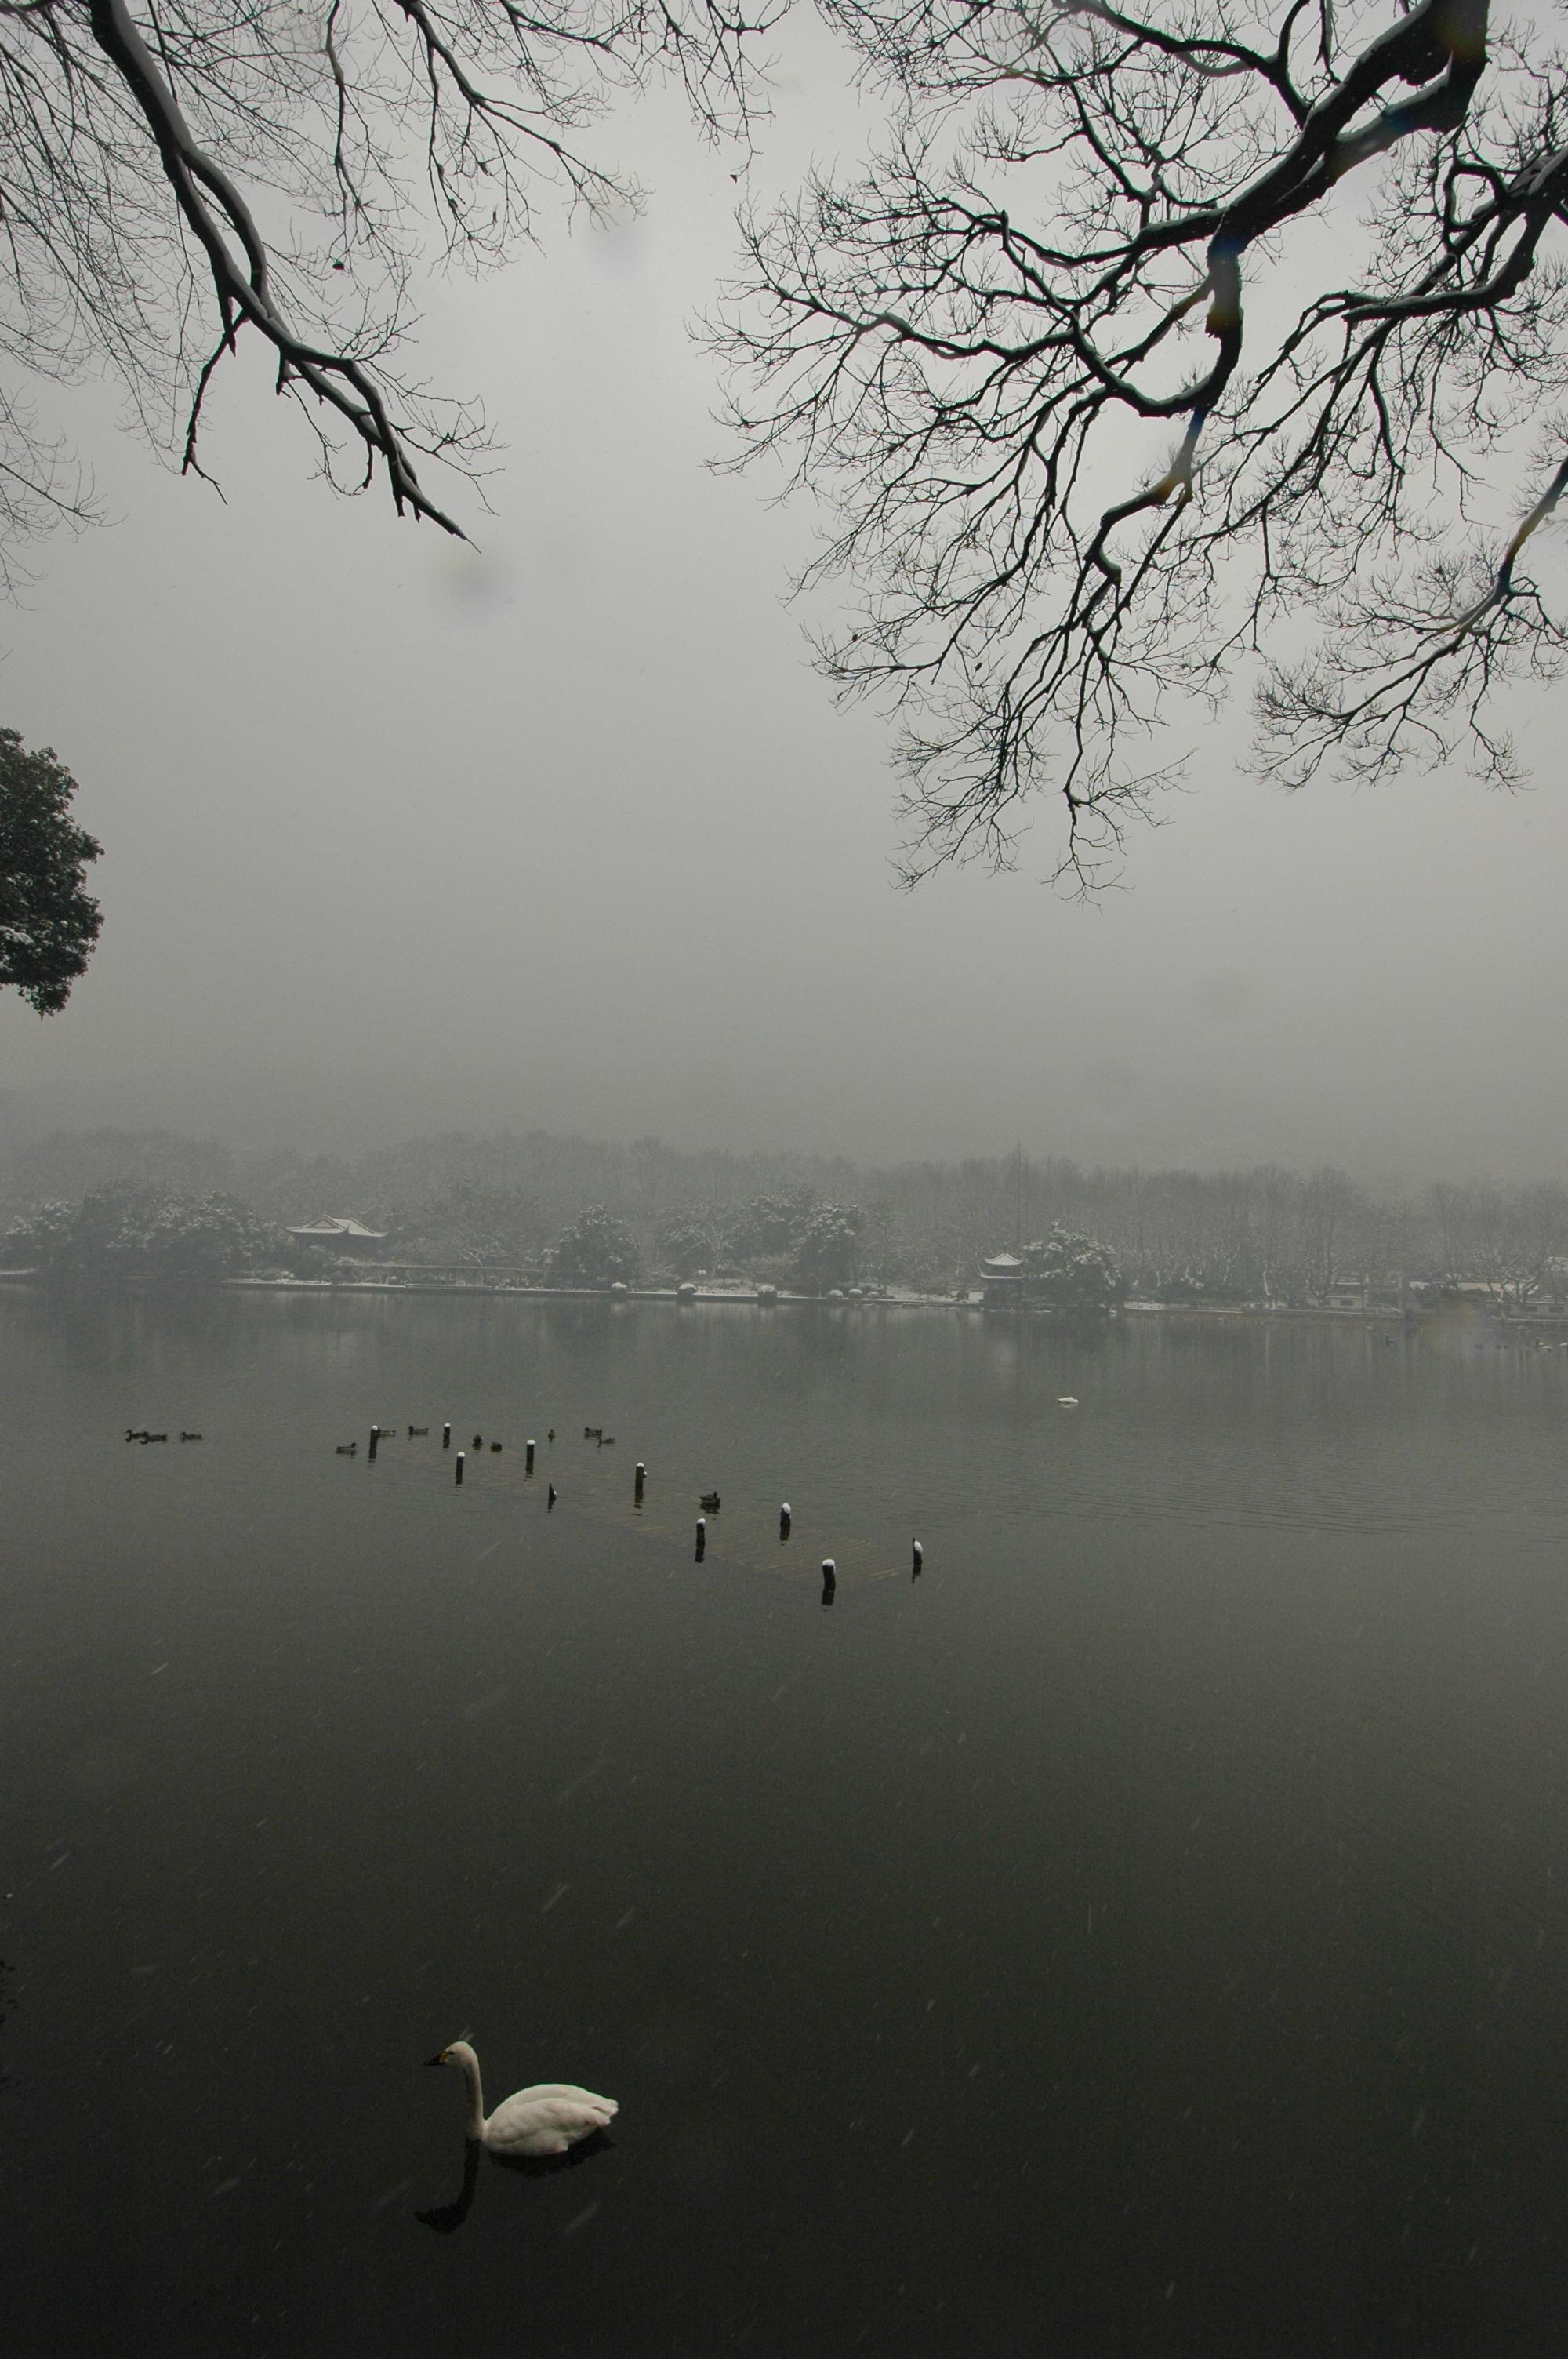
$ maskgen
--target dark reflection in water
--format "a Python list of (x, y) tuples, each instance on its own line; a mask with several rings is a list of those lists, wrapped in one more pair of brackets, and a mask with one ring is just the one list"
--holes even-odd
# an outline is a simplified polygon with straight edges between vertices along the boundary
[[(6, 1993), (0, 2109), (8, 2353), (362, 2354), (954, 2354), (997, 2351), (1537, 2359), (1559, 2342), (1568, 1998), (1568, 1353), (1497, 1348), (1487, 1331), (1130, 1324), (1093, 1339), (940, 1314), (668, 1313), (656, 1307), (211, 1295), (65, 1304), (0, 1295), (6, 1605), (0, 1679)], [(488, 2059), (616, 2090), (622, 2112), (592, 2171), (485, 2172), (443, 2207), (416, 2209), (454, 2168), (449, 2096), (411, 2069), (459, 2021)], [(523, 1472), (525, 1439), (554, 1429), (555, 1511)], [(724, 1500), (696, 1571), (690, 1502), (711, 1485)], [(126, 1430), (202, 1432), (202, 1448), (126, 1449)], [(459, 1491), (439, 1434), (485, 1435)], [(376, 1462), (334, 1445), (383, 1424)]]
[(613, 2150), (613, 2141), (607, 2132), (595, 2131), (562, 2154), (541, 2156), (488, 2156), (475, 2141), (465, 2140), (465, 2162), (461, 2187), (456, 2199), (443, 2206), (416, 2212), (415, 2217), (424, 2225), (444, 2234), (452, 2233), (465, 2223), (472, 2205), (479, 2180), (481, 2159), (492, 2169), (515, 2178), (546, 2179), (579, 2169), (597, 2157)]
[(416, 2212), (415, 2216), (423, 2224), (438, 2233), (449, 2234), (460, 2227), (466, 2220), (472, 2206), (479, 2178), (481, 2149), (475, 2142), (465, 2140), (465, 2156), (462, 2183), (458, 2196), (447, 2205)]

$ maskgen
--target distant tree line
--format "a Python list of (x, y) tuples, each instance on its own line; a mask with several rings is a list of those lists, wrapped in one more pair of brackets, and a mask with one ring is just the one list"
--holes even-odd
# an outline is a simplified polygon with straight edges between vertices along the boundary
[(67, 1283), (92, 1285), (135, 1278), (170, 1283), (212, 1280), (260, 1266), (287, 1264), (293, 1242), (247, 1204), (226, 1193), (190, 1197), (153, 1186), (109, 1184), (89, 1190), (75, 1204), (50, 1200), (13, 1222), (4, 1239), (0, 1258), (5, 1266), (32, 1267)]
[(331, 1256), (285, 1231), (324, 1212), (351, 1212), (385, 1234), (384, 1257), (403, 1264), (533, 1270), (557, 1285), (750, 1279), (809, 1291), (885, 1285), (941, 1293), (979, 1284), (981, 1257), (1005, 1248), (1022, 1256), (1027, 1288), (1037, 1299), (1106, 1299), (1116, 1292), (1171, 1303), (1308, 1305), (1360, 1284), (1383, 1299), (1467, 1283), (1506, 1307), (1561, 1291), (1568, 1256), (1568, 1186), (1438, 1182), (1418, 1194), (1364, 1186), (1333, 1164), (1299, 1174), (1271, 1164), (1242, 1171), (1148, 1170), (1011, 1156), (874, 1168), (829, 1158), (686, 1152), (648, 1138), (625, 1147), (536, 1133), (420, 1137), (351, 1158), (248, 1153), (166, 1132), (63, 1132), (0, 1147), (0, 1231), (6, 1266), (52, 1268), (84, 1282), (123, 1275), (181, 1278), (265, 1268), (306, 1274), (331, 1267)]

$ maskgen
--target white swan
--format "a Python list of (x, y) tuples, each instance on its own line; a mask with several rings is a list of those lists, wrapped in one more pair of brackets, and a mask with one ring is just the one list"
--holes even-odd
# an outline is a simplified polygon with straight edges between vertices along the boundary
[(427, 2060), (433, 2066), (458, 2065), (466, 2077), (469, 2103), (466, 2136), (499, 2158), (529, 2158), (565, 2154), (574, 2144), (607, 2127), (618, 2112), (618, 2103), (572, 2084), (545, 2083), (529, 2086), (506, 2098), (487, 2118), (484, 2114), (479, 2059), (470, 2044), (459, 2039)]

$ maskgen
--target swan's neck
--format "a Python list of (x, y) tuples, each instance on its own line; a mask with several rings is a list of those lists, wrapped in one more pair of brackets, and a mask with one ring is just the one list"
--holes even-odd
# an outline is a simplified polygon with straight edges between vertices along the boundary
[(481, 2140), (484, 2124), (481, 2074), (477, 2057), (470, 2052), (460, 2054), (457, 2060), (464, 2075), (468, 2093), (469, 2108), (466, 2134), (470, 2140)]

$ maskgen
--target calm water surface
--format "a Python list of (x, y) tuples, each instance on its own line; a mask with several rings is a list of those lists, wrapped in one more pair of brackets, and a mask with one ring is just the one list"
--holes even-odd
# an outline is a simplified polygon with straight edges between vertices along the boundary
[[(1388, 1339), (1383, 1329), (1130, 1324), (1097, 1341), (946, 1315), (220, 1295), (63, 1305), (0, 1297), (4, 1903), (0, 2107), (8, 2353), (696, 2359), (1014, 2353), (1535, 2359), (1560, 2347), (1568, 2173), (1568, 1353), (1496, 1348), (1484, 1329)], [(460, 2083), (420, 2061), (462, 2032), (480, 2049), (492, 2101), (533, 2078), (578, 2078), (622, 2101), (613, 2149), (546, 2178), (464, 2169)], [(495, 1439), (455, 1490), (438, 1428)], [(150, 1423), (204, 1441), (127, 1448), (124, 1429)], [(697, 1494), (724, 1497), (696, 1565)], [(400, 1429), (367, 1465), (370, 1421)]]

